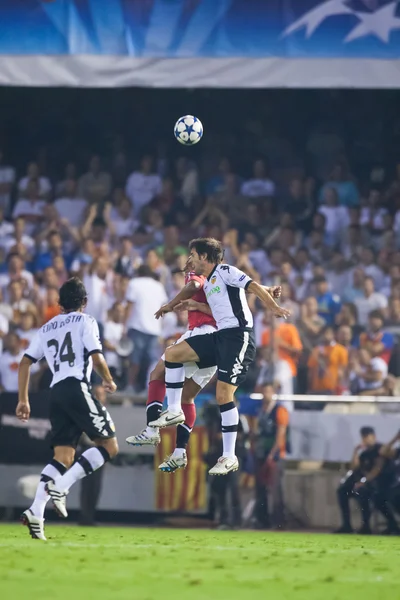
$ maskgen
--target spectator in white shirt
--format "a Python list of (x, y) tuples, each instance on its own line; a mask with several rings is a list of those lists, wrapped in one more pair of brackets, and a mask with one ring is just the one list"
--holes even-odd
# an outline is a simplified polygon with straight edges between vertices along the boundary
[(126, 310), (122, 303), (116, 302), (109, 311), (107, 319), (104, 326), (104, 339), (103, 344), (105, 351), (105, 358), (110, 369), (113, 375), (121, 376), (121, 359), (117, 353), (117, 347), (124, 334), (124, 323)]
[(133, 207), (130, 200), (121, 189), (115, 189), (113, 197), (113, 205), (111, 209), (110, 217), (115, 233), (118, 238), (127, 237), (132, 235), (139, 225), (138, 221), (133, 218)]
[(18, 371), (20, 362), (24, 353), (19, 336), (15, 333), (8, 333), (4, 340), (5, 350), (1, 356), (0, 365), (0, 391), (7, 392), (18, 392)]
[(183, 201), (186, 206), (192, 206), (199, 194), (198, 172), (195, 164), (184, 157), (179, 157), (176, 162), (176, 177), (179, 183), (179, 196)]
[(384, 283), (384, 279), (385, 277), (383, 272), (376, 263), (376, 256), (374, 252), (371, 248), (364, 247), (361, 252), (360, 263), (359, 261), (358, 267), (362, 269), (366, 275), (373, 278), (375, 286), (375, 289), (380, 290)]
[(128, 178), (125, 191), (133, 206), (135, 219), (139, 216), (143, 207), (148, 205), (161, 191), (162, 187), (162, 182), (160, 176), (153, 172), (153, 161), (152, 157), (147, 155), (142, 158), (139, 171), (134, 171)]
[(32, 302), (23, 296), (24, 286), (24, 282), (21, 280), (13, 280), (7, 287), (5, 295), (5, 299), (7, 299), (8, 303), (12, 310), (12, 316), (11, 320), (14, 325), (19, 326), (21, 318), (21, 314), (27, 311), (31, 310), (35, 311), (37, 309)]
[(167, 295), (164, 287), (155, 277), (149, 267), (143, 265), (138, 269), (137, 276), (130, 282), (127, 293), (128, 309), (128, 317), (127, 321), (128, 333), (134, 344), (134, 348), (131, 358), (131, 367), (129, 375), (129, 388), (131, 392), (138, 383), (138, 377), (141, 369), (146, 369), (146, 373), (158, 360), (160, 355), (159, 337), (162, 331), (162, 319), (154, 319), (154, 315), (168, 300)]
[(23, 198), (29, 197), (29, 190), (28, 190), (30, 182), (35, 181), (37, 182), (37, 194), (39, 199), (48, 199), (51, 191), (51, 187), (50, 180), (46, 177), (40, 175), (39, 167), (36, 162), (31, 162), (27, 168), (27, 175), (19, 180), (18, 184), (18, 188), (19, 196)]
[(0, 355), (2, 354), (3, 350), (3, 338), (8, 334), (9, 330), (9, 322), (5, 315), (4, 314), (0, 312)]
[(77, 181), (77, 169), (75, 163), (70, 162), (66, 165), (64, 175), (64, 179), (57, 183), (55, 195), (58, 198), (66, 196), (66, 191), (68, 182), (72, 180)]
[(253, 168), (253, 177), (242, 184), (241, 191), (242, 195), (252, 198), (273, 196), (275, 193), (275, 184), (272, 180), (268, 178), (264, 161), (260, 159), (255, 161)]
[(15, 170), (13, 167), (3, 164), (3, 151), (0, 150), (0, 209), (8, 216), (10, 211), (11, 191), (15, 181)]
[(361, 395), (384, 395), (384, 384), (388, 374), (388, 365), (381, 357), (373, 357), (369, 350), (363, 348), (356, 355), (351, 358), (351, 370), (350, 374), (351, 388), (353, 393)]
[(3, 209), (0, 204), (0, 244), (4, 239), (5, 237), (12, 234), (14, 230), (13, 224), (8, 221), (4, 219), (5, 209)]
[(78, 196), (85, 199), (90, 203), (100, 203), (104, 202), (111, 192), (112, 179), (109, 173), (101, 170), (101, 165), (100, 156), (95, 155), (90, 159), (88, 172), (80, 177), (78, 187)]
[(83, 198), (77, 195), (77, 184), (74, 179), (65, 180), (63, 187), (63, 195), (55, 201), (54, 205), (60, 218), (67, 218), (71, 226), (76, 227), (80, 227), (83, 225), (88, 205), (87, 201)]
[(21, 282), (24, 287), (24, 291), (29, 292), (33, 287), (34, 281), (32, 273), (24, 269), (25, 265), (21, 257), (17, 254), (11, 253), (8, 257), (8, 272), (0, 275), (0, 288), (7, 288), (11, 282), (16, 281)]
[(111, 287), (112, 274), (109, 270), (109, 263), (106, 257), (99, 257), (93, 264), (88, 275), (85, 276), (83, 280), (87, 291), (88, 297), (86, 312), (95, 318), (103, 327), (107, 317), (107, 312), (109, 304), (108, 292)]
[(360, 225), (367, 228), (373, 232), (379, 232), (385, 230), (385, 223), (384, 218), (388, 211), (381, 206), (382, 198), (379, 190), (372, 189), (369, 194), (367, 206), (363, 207), (361, 210)]
[(18, 244), (22, 244), (27, 250), (31, 254), (35, 249), (35, 242), (33, 238), (25, 233), (26, 223), (24, 217), (21, 216), (16, 218), (11, 226), (11, 232), (3, 237), (0, 233), (0, 246), (3, 247), (7, 255), (11, 251), (12, 247)]
[(20, 322), (19, 327), (15, 330), (20, 339), (21, 343), (21, 347), (24, 351), (27, 349), (38, 330), (37, 325), (37, 313), (29, 310), (20, 314)]
[(12, 216), (14, 220), (18, 217), (23, 217), (26, 222), (25, 232), (29, 235), (32, 235), (38, 227), (45, 219), (45, 212), (46, 202), (41, 197), (39, 190), (39, 184), (37, 179), (30, 179), (27, 185), (24, 197), (18, 200), (14, 207)]
[(339, 204), (338, 194), (335, 188), (331, 187), (325, 187), (322, 200), (323, 202), (318, 211), (325, 216), (325, 241), (328, 245), (333, 246), (339, 241), (342, 231), (349, 225), (349, 220), (347, 208)]
[(358, 315), (358, 320), (359, 324), (365, 327), (368, 323), (368, 316), (371, 311), (376, 310), (382, 310), (387, 308), (388, 304), (388, 299), (382, 294), (375, 291), (374, 281), (372, 277), (368, 276), (364, 280), (363, 286), (364, 296), (355, 299), (354, 303), (357, 309)]

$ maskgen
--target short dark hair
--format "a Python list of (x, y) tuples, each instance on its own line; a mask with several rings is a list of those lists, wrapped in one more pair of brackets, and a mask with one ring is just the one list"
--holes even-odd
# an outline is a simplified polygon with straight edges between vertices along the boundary
[(206, 255), (206, 259), (208, 263), (215, 264), (219, 264), (223, 261), (224, 251), (221, 242), (213, 238), (197, 238), (190, 241), (189, 246), (189, 251), (194, 250), (200, 255)]
[(327, 281), (326, 277), (322, 275), (319, 275), (315, 277), (313, 281), (314, 284), (325, 283), (327, 283)]
[(79, 310), (87, 303), (87, 294), (86, 289), (82, 281), (78, 277), (73, 277), (65, 282), (61, 287), (59, 291), (59, 305), (65, 310)]
[(360, 429), (360, 433), (361, 437), (365, 437), (372, 434), (374, 435), (375, 433), (375, 431), (373, 427), (369, 426), (364, 426)]
[(384, 319), (383, 316), (380, 310), (374, 309), (376, 310), (372, 310), (368, 315), (368, 318), (371, 319), (380, 319), (383, 323)]

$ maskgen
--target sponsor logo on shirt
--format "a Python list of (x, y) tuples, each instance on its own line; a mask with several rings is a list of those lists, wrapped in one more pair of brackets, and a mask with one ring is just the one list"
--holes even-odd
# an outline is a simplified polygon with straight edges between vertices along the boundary
[(213, 276), (211, 279), (211, 283), (214, 285), (215, 284), (217, 279), (216, 280), (216, 276)]
[(213, 288), (207, 293), (206, 298), (208, 298), (212, 295), (216, 293), (220, 293), (221, 290), (219, 286), (216, 286)]

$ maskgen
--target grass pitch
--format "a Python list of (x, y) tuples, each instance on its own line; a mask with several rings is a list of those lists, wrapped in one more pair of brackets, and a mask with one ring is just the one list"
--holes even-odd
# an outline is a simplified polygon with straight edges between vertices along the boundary
[(355, 600), (400, 599), (400, 539), (396, 538), (248, 532), (220, 532), (201, 530), (177, 530), (111, 527), (88, 529), (71, 526), (47, 526), (48, 543), (30, 539), (25, 528), (15, 525), (0, 526), (0, 598), (6, 600), (93, 600), (226, 600), (262, 599), (279, 600)]

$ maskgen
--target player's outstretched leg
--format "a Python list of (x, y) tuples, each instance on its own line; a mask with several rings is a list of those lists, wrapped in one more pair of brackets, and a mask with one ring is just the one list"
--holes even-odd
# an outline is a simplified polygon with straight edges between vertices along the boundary
[(235, 454), (235, 450), (237, 434), (239, 422), (239, 414), (234, 402), (234, 393), (237, 387), (219, 380), (217, 384), (216, 396), (220, 409), (221, 415), (222, 427), (223, 455), (218, 460), (215, 466), (209, 470), (209, 475), (225, 475), (232, 471), (236, 471), (239, 466), (238, 460)]
[(179, 469), (187, 467), (187, 446), (189, 442), (190, 435), (196, 419), (196, 407), (193, 400), (202, 388), (191, 379), (185, 381), (182, 398), (182, 409), (185, 417), (185, 421), (177, 426), (176, 445), (175, 451), (158, 466), (161, 471), (172, 473)]
[[(44, 514), (47, 503), (50, 498), (45, 489), (47, 482), (53, 482), (60, 478), (67, 470), (66, 466), (54, 458), (41, 472), (41, 476), (32, 505), (26, 510), (22, 514), (20, 518), (21, 522), (28, 527), (30, 535), (34, 539), (46, 540), (44, 529)], [(73, 461), (73, 448), (68, 448), (69, 454), (71, 454), (71, 458), (63, 457), (66, 463), (68, 459), (68, 467)]]
[(160, 360), (150, 375), (150, 379), (148, 391), (148, 396), (146, 404), (146, 421), (147, 425), (139, 434), (128, 437), (126, 441), (129, 445), (138, 446), (148, 445), (157, 446), (160, 442), (160, 435), (158, 427), (150, 427), (149, 423), (158, 419), (162, 411), (162, 406), (166, 395), (165, 378), (165, 372), (164, 361)]
[(185, 368), (183, 363), (192, 362), (198, 362), (199, 357), (185, 340), (166, 349), (165, 356), (165, 368), (166, 372), (165, 376), (168, 408), (162, 412), (158, 419), (149, 423), (150, 426), (162, 428), (173, 425), (178, 425), (185, 422), (185, 417), (181, 405), (182, 394), (185, 378)]
[(45, 488), (51, 498), (56, 511), (61, 516), (65, 518), (68, 516), (66, 508), (66, 497), (73, 484), (100, 468), (107, 462), (113, 458), (118, 454), (118, 444), (116, 438), (94, 440), (96, 447), (90, 448), (83, 453), (75, 464), (62, 476), (54, 482), (48, 482)]

